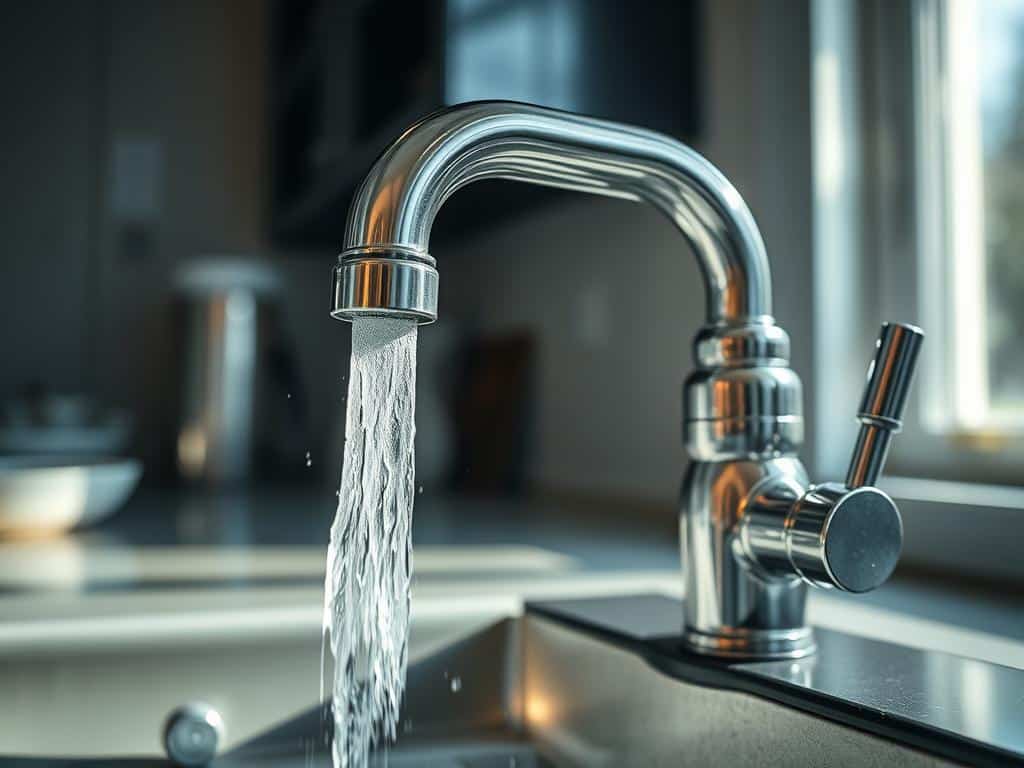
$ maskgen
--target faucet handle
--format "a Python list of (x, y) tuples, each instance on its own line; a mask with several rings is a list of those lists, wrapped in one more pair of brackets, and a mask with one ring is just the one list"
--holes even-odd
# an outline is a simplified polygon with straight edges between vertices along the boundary
[[(893, 433), (901, 430), (903, 413), (924, 332), (907, 324), (886, 323), (882, 326), (857, 418), (862, 423), (845, 483), (823, 483), (803, 490), (784, 483), (768, 485), (749, 503), (745, 526), (747, 546), (752, 558), (771, 570), (796, 573), (812, 584), (855, 592), (868, 592), (884, 583), (896, 567), (902, 547), (902, 523), (897, 506), (890, 497), (874, 485), (884, 465)], [(780, 509), (785, 521), (779, 526)]]
[(907, 398), (924, 334), (922, 330), (909, 324), (887, 322), (882, 325), (873, 359), (868, 370), (867, 382), (857, 416), (861, 426), (847, 473), (846, 486), (852, 489), (874, 485), (885, 463), (893, 434), (900, 431)]

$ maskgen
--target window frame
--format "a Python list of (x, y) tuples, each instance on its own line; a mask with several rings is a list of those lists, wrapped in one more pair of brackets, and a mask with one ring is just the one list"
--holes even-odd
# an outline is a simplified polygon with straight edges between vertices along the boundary
[[(918, 268), (920, 249), (932, 247), (936, 233), (922, 214), (920, 170), (927, 167), (928, 148), (919, 145), (916, 125), (922, 106), (916, 101), (922, 40), (917, 39), (918, 15), (938, 0), (811, 0), (812, 184), (814, 235), (814, 391), (812, 421), (815, 476), (843, 477), (857, 426), (851, 416), (864, 382), (868, 359), (882, 320), (901, 320), (921, 325), (927, 333), (922, 364), (911, 394), (904, 431), (897, 437), (880, 486), (900, 504), (905, 528), (903, 563), (913, 568), (1015, 584), (1024, 578), (1024, 562), (1019, 558), (1016, 533), (1024, 529), (1024, 440), (1002, 435), (998, 446), (982, 444), (986, 435), (935, 435), (924, 428), (925, 402), (937, 393), (927, 390), (944, 362), (943, 329), (933, 328), (919, 295), (935, 288)], [(823, 82), (820, 60), (828, 54), (837, 58), (838, 83)], [(844, 170), (839, 189), (829, 187), (829, 168)], [(840, 115), (829, 115), (821, 101), (832, 98)], [(842, 94), (828, 96), (829, 87), (838, 86)]]
[[(816, 349), (817, 375), (823, 390), (850, 397), (839, 380), (853, 380), (862, 386), (867, 353), (882, 320), (907, 321), (923, 327), (927, 335), (902, 434), (895, 439), (886, 473), (898, 476), (991, 484), (1024, 485), (1024, 432), (1017, 423), (997, 429), (970, 415), (982, 386), (987, 394), (983, 317), (957, 324), (954, 318), (972, 303), (956, 297), (957, 285), (963, 293), (964, 275), (954, 275), (957, 262), (949, 247), (958, 237), (946, 211), (958, 203), (950, 198), (951, 185), (943, 113), (949, 106), (939, 37), (943, 34), (943, 0), (872, 0), (837, 9), (831, 0), (817, 2), (816, 13), (844, 14), (845, 34), (857, 44), (840, 56), (856, 108), (845, 114), (842, 151), (848, 164), (861, 170), (846, 192), (857, 197), (855, 210), (848, 204), (843, 225), (816, 237), (815, 268), (826, 275), (845, 270), (841, 288), (816, 289), (818, 332), (832, 349), (838, 343), (853, 350), (842, 363)], [(818, 408), (818, 466), (833, 474), (842, 469), (842, 445), (848, 443), (853, 428), (836, 419), (837, 404), (828, 402), (828, 410)], [(837, 203), (822, 195), (816, 178), (815, 224), (837, 217)], [(855, 241), (859, 266), (837, 265), (836, 240)], [(951, 409), (960, 415), (945, 422), (935, 416)], [(957, 371), (960, 380), (951, 384), (948, 371)], [(984, 291), (984, 270), (980, 282), (971, 289)], [(824, 42), (820, 34), (813, 45), (819, 50)], [(815, 137), (820, 134), (816, 106)], [(820, 176), (818, 156), (814, 172)]]

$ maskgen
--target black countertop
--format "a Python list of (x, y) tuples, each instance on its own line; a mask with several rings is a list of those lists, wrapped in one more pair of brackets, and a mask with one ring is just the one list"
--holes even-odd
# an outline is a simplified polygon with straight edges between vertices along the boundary
[(818, 653), (802, 660), (747, 662), (723, 662), (697, 656), (684, 649), (672, 617), (681, 613), (682, 603), (662, 596), (633, 595), (610, 598), (540, 602), (527, 606), (530, 612), (593, 634), (642, 656), (648, 663), (673, 676), (695, 684), (742, 691), (766, 698), (957, 761), (986, 766), (1024, 765), (1024, 671), (937, 651), (924, 650), (816, 628)]

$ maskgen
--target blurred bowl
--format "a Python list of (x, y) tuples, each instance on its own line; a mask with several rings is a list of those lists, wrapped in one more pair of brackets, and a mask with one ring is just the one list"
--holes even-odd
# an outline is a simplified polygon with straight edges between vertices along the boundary
[(98, 458), (81, 459), (52, 457), (0, 457), (0, 537), (34, 537), (58, 534), (72, 528), (93, 524), (110, 516), (125, 502), (137, 485), (142, 473), (142, 464), (139, 460), (119, 458)]
[(65, 456), (95, 455), (100, 456), (116, 455), (125, 449), (131, 432), (131, 421), (127, 414), (117, 409), (106, 408), (85, 395), (58, 395), (46, 393), (27, 396), (5, 403), (0, 411), (0, 454), (19, 456), (29, 454), (59, 454)]

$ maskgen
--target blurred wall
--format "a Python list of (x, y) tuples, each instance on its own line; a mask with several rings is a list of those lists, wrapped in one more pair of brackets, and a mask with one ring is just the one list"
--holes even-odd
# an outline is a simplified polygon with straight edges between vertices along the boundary
[[(681, 386), (692, 365), (690, 342), (704, 315), (704, 292), (695, 259), (673, 227), (657, 213), (626, 202), (584, 198), (504, 225), (441, 252), (434, 249), (442, 275), (441, 314), (459, 313), (465, 322), (489, 334), (528, 328), (539, 341), (536, 434), (531, 478), (539, 488), (667, 502), (675, 498), (685, 463), (681, 434)], [(793, 366), (810, 385), (810, 331), (811, 242), (808, 23), (806, 3), (774, 0), (720, 0), (706, 5), (707, 122), (699, 149), (722, 169), (746, 199), (762, 229), (773, 268), (776, 317), (793, 337)]]
[[(273, 256), (285, 282), (285, 303), (310, 397), (314, 467), (334, 480), (341, 457), (337, 440), (348, 348), (348, 330), (325, 315), (331, 254), (269, 254), (265, 223), (267, 173), (266, 10), (263, 3), (239, 0), (169, 2), (120, 0), (49, 1), (14, 6), (0, 30), (1, 82), (10, 118), (0, 122), (0, 139), (6, 155), (0, 186), (12, 203), (0, 208), (6, 249), (0, 276), (7, 293), (0, 337), (6, 363), (0, 370), (0, 398), (35, 377), (60, 391), (89, 390), (136, 411), (143, 435), (168, 433), (177, 396), (177, 376), (166, 355), (171, 326), (167, 309), (172, 275), (181, 261), (209, 252)], [(675, 497), (684, 462), (681, 440), (681, 383), (690, 367), (690, 340), (704, 310), (696, 264), (670, 226), (651, 211), (620, 202), (574, 198), (453, 243), (440, 253), (444, 315), (490, 331), (531, 327), (541, 338), (535, 459), (529, 475), (538, 487), (668, 501)], [(706, 125), (699, 148), (724, 170), (748, 201), (762, 228), (774, 267), (777, 316), (794, 338), (794, 368), (811, 384), (808, 24), (806, 0), (716, 0), (705, 7)], [(140, 446), (153, 467), (166, 466), (168, 445), (142, 440)], [(619, 293), (619, 276), (626, 266), (639, 277), (640, 292)]]
[(92, 3), (69, 4), (54, 0), (4, 7), (4, 22), (0, 27), (0, 91), (2, 98), (0, 185), (4, 202), (0, 207), (0, 287), (3, 291), (0, 330), (3, 363), (0, 367), (0, 400), (32, 378), (65, 382), (72, 388), (82, 388), (89, 346), (92, 302), (88, 299), (94, 269), (92, 204), (96, 189), (96, 143), (100, 117), (93, 101), (101, 71)]
[[(253, 0), (184, 1), (84, 0), (73, 3), (49, 1), (5, 6), (5, 23), (0, 29), (1, 85), (9, 118), (0, 122), (0, 142), (5, 154), (0, 186), (11, 203), (0, 208), (6, 251), (1, 264), (7, 319), (0, 327), (5, 363), (0, 370), (0, 399), (9, 397), (34, 379), (56, 392), (90, 391), (105, 402), (129, 407), (137, 419), (138, 449), (148, 461), (148, 479), (168, 477), (179, 376), (169, 357), (174, 274), (183, 261), (202, 255), (272, 256), (267, 240), (266, 8)], [(319, 335), (316, 343), (298, 344), (314, 423), (331, 422), (339, 397), (335, 397), (347, 356), (347, 333), (325, 316), (329, 254), (320, 259), (274, 259), (283, 279), (288, 318), (295, 336)], [(311, 450), (318, 455), (327, 441), (325, 430), (313, 430)]]

